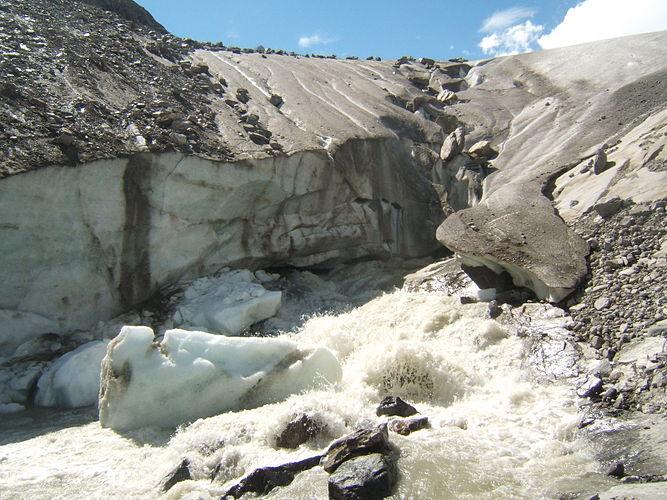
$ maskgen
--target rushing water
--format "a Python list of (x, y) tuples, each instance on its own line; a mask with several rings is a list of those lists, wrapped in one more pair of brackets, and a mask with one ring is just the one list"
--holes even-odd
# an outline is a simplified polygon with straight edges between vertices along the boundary
[[(325, 345), (338, 356), (344, 371), (343, 380), (334, 387), (296, 395), (283, 402), (254, 409), (202, 419), (177, 430), (147, 428), (122, 435), (99, 427), (93, 408), (66, 412), (36, 411), (4, 417), (0, 430), (0, 499), (47, 498), (159, 498), (158, 483), (184, 456), (189, 458), (196, 480), (175, 485), (164, 498), (217, 498), (242, 475), (260, 466), (277, 465), (319, 453), (334, 439), (361, 426), (375, 425), (383, 420), (375, 416), (375, 408), (384, 394), (400, 395), (412, 403), (430, 420), (430, 427), (405, 437), (390, 433), (390, 439), (400, 450), (400, 478), (394, 499), (588, 498), (608, 483), (594, 457), (595, 451), (578, 431), (577, 402), (570, 383), (539, 381), (525, 361), (528, 351), (525, 340), (509, 327), (486, 317), (487, 306), (480, 304), (461, 305), (458, 299), (439, 292), (390, 292), (345, 312), (314, 315), (295, 331), (282, 334), (305, 344)], [(272, 490), (267, 499), (327, 499), (327, 474), (318, 466), (297, 476), (292, 485)], [(276, 448), (275, 437), (288, 421), (303, 412), (318, 420), (324, 429), (318, 437), (294, 451)], [(207, 478), (216, 467), (220, 469), (216, 482)]]

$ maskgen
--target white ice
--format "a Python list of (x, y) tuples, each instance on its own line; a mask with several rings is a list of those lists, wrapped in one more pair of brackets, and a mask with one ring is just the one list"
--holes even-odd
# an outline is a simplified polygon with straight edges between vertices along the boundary
[(231, 337), (181, 330), (167, 330), (161, 343), (155, 343), (151, 328), (126, 326), (109, 345), (107, 354), (102, 363), (102, 376), (99, 407), (101, 426), (124, 430), (150, 425), (174, 426), (185, 422), (231, 410), (257, 407), (315, 387), (337, 382), (341, 377), (341, 366), (330, 350), (319, 347), (308, 347), (283, 338)]
[(266, 290), (258, 281), (270, 281), (271, 275), (263, 272), (256, 276), (248, 270), (226, 271), (214, 278), (202, 278), (194, 281), (185, 290), (183, 299), (174, 314), (174, 323), (186, 328), (203, 330), (215, 333), (237, 335), (254, 323), (274, 316), (280, 309), (282, 292)]
[(49, 407), (59, 407), (72, 408), (93, 405), (97, 403), (100, 383), (100, 363), (106, 352), (109, 341), (96, 341), (85, 344), (61, 357), (51, 365), (38, 381), (35, 402), (36, 406)]

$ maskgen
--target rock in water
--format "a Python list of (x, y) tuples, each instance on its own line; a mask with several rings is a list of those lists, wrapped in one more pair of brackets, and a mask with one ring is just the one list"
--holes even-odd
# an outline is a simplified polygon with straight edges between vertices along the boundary
[(426, 428), (429, 424), (428, 417), (422, 416), (424, 417), (416, 417), (404, 419), (396, 419), (392, 420), (389, 424), (389, 428), (394, 432), (401, 435), (408, 435), (415, 431), (420, 430)]
[(190, 463), (188, 459), (184, 458), (175, 468), (164, 477), (160, 485), (160, 489), (163, 491), (167, 491), (179, 482), (192, 479), (189, 467), (190, 467)]
[(390, 453), (390, 448), (388, 438), (387, 424), (383, 424), (375, 429), (361, 429), (332, 443), (322, 461), (322, 465), (325, 471), (332, 473), (344, 462), (356, 456), (372, 453)]
[(226, 492), (222, 499), (229, 497), (238, 498), (249, 492), (257, 493), (264, 495), (268, 493), (276, 487), (289, 485), (298, 473), (314, 467), (318, 465), (322, 456), (314, 456), (299, 461), (271, 467), (264, 467), (254, 470)]
[(379, 453), (375, 453), (350, 459), (344, 463), (330, 476), (328, 486), (330, 499), (341, 500), (362, 500), (381, 499), (391, 495), (397, 478), (397, 468), (396, 463), (392, 456)]
[(167, 330), (161, 343), (155, 343), (151, 328), (125, 326), (117, 337), (109, 344), (106, 356), (102, 363), (99, 407), (100, 425), (118, 430), (126, 430), (148, 425), (173, 426), (202, 417), (214, 415), (225, 411), (256, 407), (283, 399), (289, 395), (325, 383), (334, 383), (342, 377), (340, 365), (333, 354), (325, 348), (303, 348), (294, 342), (275, 338), (250, 338), (228, 337), (182, 330)]
[(379, 416), (383, 415), (407, 417), (418, 413), (416, 409), (399, 397), (393, 396), (386, 396), (381, 402), (376, 410), (376, 414)]
[(277, 438), (276, 443), (277, 447), (294, 449), (316, 435), (321, 428), (322, 428), (320, 424), (307, 415), (303, 414), (300, 417), (290, 421)]

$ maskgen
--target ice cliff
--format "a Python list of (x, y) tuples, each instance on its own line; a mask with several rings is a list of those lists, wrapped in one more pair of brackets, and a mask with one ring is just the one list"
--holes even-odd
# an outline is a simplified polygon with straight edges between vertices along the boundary
[[(11, 356), (17, 347), (43, 334), (63, 334), (88, 328), (143, 302), (168, 283), (207, 275), (226, 266), (255, 270), (273, 266), (324, 267), (361, 258), (413, 257), (431, 254), (443, 245), (457, 253), (473, 277), (498, 288), (501, 274), (514, 286), (528, 286), (541, 298), (558, 302), (575, 288), (586, 274), (587, 244), (566, 225), (553, 205), (555, 178), (607, 148), (616, 148), (617, 161), (641, 156), (629, 150), (647, 142), (637, 140), (664, 107), (665, 83), (665, 32), (472, 63), (405, 58), (389, 62), (306, 57), (277, 51), (258, 52), (180, 39), (83, 3), (68, 1), (6, 1), (0, 10), (2, 60), (0, 64), (0, 146), (5, 154), (0, 170), (0, 246), (3, 286), (0, 292), (0, 356)], [(663, 160), (665, 152), (658, 147), (611, 179), (641, 174), (644, 184), (665, 185), (663, 171), (643, 164)], [(579, 193), (594, 185), (603, 198), (609, 183), (572, 182)], [(558, 209), (578, 204), (569, 188)]]

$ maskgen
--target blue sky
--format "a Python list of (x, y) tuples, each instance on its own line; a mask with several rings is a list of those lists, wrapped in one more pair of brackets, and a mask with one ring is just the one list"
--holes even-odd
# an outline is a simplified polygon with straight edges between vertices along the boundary
[(335, 2), (292, 0), (189, 0), (138, 0), (156, 19), (175, 35), (206, 41), (253, 48), (259, 45), (301, 53), (335, 54), (341, 57), (354, 55), (363, 58), (373, 55), (392, 60), (405, 55), (443, 59), (462, 57), (472, 59), (550, 48), (597, 39), (667, 29), (667, 0), (551, 0), (535, 1), (475, 0), (461, 1), (439, 0), (411, 4), (403, 0), (339, 0)]

